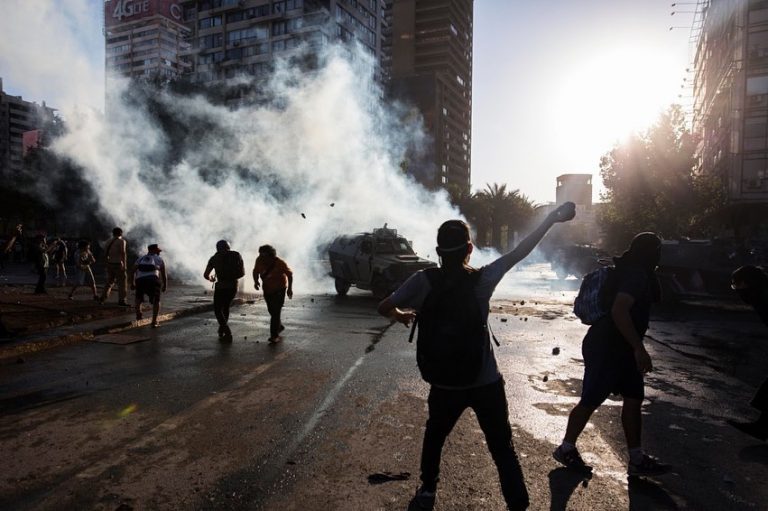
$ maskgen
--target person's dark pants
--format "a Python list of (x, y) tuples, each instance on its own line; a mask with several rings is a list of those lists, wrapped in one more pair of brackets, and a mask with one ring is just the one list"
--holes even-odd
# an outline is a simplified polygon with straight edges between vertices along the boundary
[(232, 288), (225, 288), (221, 289), (217, 288), (214, 291), (213, 303), (214, 305), (214, 312), (217, 320), (220, 326), (227, 326), (231, 303), (237, 292), (237, 287)]
[(508, 507), (513, 510), (526, 509), (529, 503), (529, 499), (520, 465), (513, 446), (512, 433), (508, 417), (508, 409), (503, 378), (496, 382), (480, 387), (463, 390), (450, 390), (431, 387), (428, 400), (429, 416), (426, 425), (421, 462), (421, 479), (427, 488), (434, 487), (439, 479), (439, 467), (442, 448), (446, 439), (464, 410), (469, 407), (473, 409), (486, 439), (488, 448), (498, 469), (502, 492)]
[(47, 292), (45, 286), (46, 279), (47, 275), (47, 267), (41, 264), (35, 264), (35, 270), (38, 276), (38, 279), (34, 293), (38, 294), (42, 294)]
[(270, 324), (270, 337), (277, 337), (282, 329), (281, 317), (281, 310), (285, 301), (286, 289), (281, 289), (281, 290), (267, 294), (264, 297), (267, 305), (268, 311), (271, 317)]

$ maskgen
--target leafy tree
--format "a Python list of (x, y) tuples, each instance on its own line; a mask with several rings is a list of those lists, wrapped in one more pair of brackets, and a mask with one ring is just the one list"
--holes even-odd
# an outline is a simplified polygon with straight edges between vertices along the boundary
[(721, 184), (715, 177), (695, 174), (694, 152), (698, 140), (687, 128), (684, 114), (678, 105), (674, 105), (661, 115), (656, 124), (643, 133), (635, 134), (602, 157), (600, 164), (600, 172), (606, 190), (602, 197), (605, 203), (597, 218), (606, 234), (608, 248), (616, 249), (624, 247), (637, 232), (654, 231), (667, 238), (707, 235), (713, 228), (724, 201)]

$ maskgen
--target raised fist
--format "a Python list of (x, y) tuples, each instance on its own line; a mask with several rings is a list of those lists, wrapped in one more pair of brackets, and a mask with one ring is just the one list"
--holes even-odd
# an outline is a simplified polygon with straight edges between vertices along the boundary
[(559, 207), (550, 214), (551, 219), (555, 222), (566, 222), (572, 220), (575, 216), (576, 210), (575, 203), (568, 201), (559, 206)]

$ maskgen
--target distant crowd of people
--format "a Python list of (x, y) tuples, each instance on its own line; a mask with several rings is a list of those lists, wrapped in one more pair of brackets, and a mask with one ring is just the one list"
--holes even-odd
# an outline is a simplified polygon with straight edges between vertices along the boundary
[[(105, 280), (101, 293), (98, 293), (93, 267), (97, 259), (88, 240), (78, 241), (72, 259), (75, 272), (68, 298), (73, 299), (79, 287), (89, 287), (93, 300), (105, 304), (116, 287), (119, 306), (128, 307), (128, 289), (134, 291), (134, 305), (137, 322), (143, 319), (143, 305), (146, 299), (152, 307), (151, 327), (158, 328), (161, 297), (168, 287), (168, 275), (160, 246), (156, 243), (148, 245), (146, 254), (139, 256), (132, 266), (128, 265), (128, 244), (120, 227), (112, 229), (112, 237), (105, 245), (103, 252)], [(262, 289), (270, 318), (270, 344), (283, 340), (281, 334), (285, 328), (280, 318), (286, 295), (290, 300), (293, 296), (293, 272), (284, 260), (277, 256), (276, 249), (270, 245), (262, 245), (259, 249), (252, 273), (256, 291)], [(245, 275), (242, 256), (232, 249), (226, 240), (220, 240), (216, 245), (216, 252), (210, 259), (204, 271), (204, 278), (214, 282), (214, 311), (219, 327), (219, 338), (224, 341), (232, 341), (232, 333), (228, 323), (230, 306), (237, 292), (240, 278)], [(28, 253), (37, 277), (34, 294), (47, 294), (46, 282), (50, 271), (59, 288), (68, 285), (67, 265), (69, 250), (66, 242), (58, 237), (48, 240), (44, 234), (37, 234)], [(13, 250), (22, 235), (22, 226), (18, 224), (1, 245), (0, 253), (6, 254)], [(12, 335), (0, 321), (0, 336)]]

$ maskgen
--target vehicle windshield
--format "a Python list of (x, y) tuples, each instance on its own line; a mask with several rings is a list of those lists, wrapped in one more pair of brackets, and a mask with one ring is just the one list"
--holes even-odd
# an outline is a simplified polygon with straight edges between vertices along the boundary
[(381, 239), (376, 241), (376, 254), (414, 255), (413, 250), (406, 239), (398, 238), (396, 239)]

